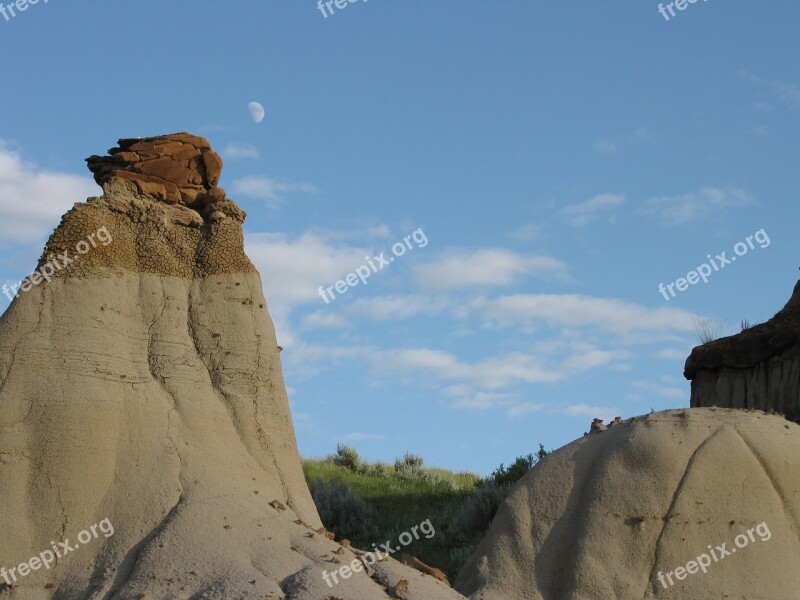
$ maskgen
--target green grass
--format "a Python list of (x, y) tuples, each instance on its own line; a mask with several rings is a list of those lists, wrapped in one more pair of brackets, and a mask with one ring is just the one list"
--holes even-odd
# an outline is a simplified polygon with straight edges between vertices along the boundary
[[(352, 539), (353, 546), (366, 550), (372, 549), (373, 544), (380, 545), (389, 540), (394, 548), (399, 545), (398, 535), (429, 519), (436, 533), (430, 540), (422, 536), (403, 549), (429, 565), (443, 570), (453, 580), (466, 557), (467, 548), (454, 546), (449, 528), (465, 499), (472, 494), (480, 480), (480, 476), (470, 473), (455, 473), (442, 469), (424, 469), (434, 475), (434, 481), (401, 480), (393, 476), (394, 467), (387, 467), (387, 476), (374, 476), (357, 473), (335, 464), (329, 459), (321, 460), (309, 459), (302, 462), (307, 481), (312, 481), (320, 477), (325, 480), (339, 479), (344, 481), (353, 492), (364, 498), (375, 511), (368, 539)], [(474, 547), (478, 540), (473, 540), (469, 547)]]
[[(418, 530), (420, 536), (394, 554), (397, 559), (405, 551), (427, 564), (445, 572), (452, 581), (488, 531), (492, 519), (515, 483), (548, 453), (541, 444), (537, 453), (519, 457), (508, 467), (501, 465), (486, 479), (472, 473), (455, 473), (444, 469), (426, 468), (422, 457), (409, 452), (395, 461), (394, 466), (364, 461), (353, 447), (339, 443), (335, 453), (324, 460), (303, 460), (304, 472), (324, 522), (329, 529), (341, 537), (349, 532), (351, 541), (355, 547), (368, 551), (387, 542), (394, 548), (402, 545), (399, 538), (404, 533), (413, 534), (414, 528), (424, 523)], [(429, 537), (431, 527), (436, 533)], [(335, 531), (338, 525), (343, 532)]]

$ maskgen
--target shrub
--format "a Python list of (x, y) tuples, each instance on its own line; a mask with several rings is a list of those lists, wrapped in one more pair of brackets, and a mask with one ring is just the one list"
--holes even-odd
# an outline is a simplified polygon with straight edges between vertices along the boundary
[(477, 544), (472, 544), (470, 545), (462, 546), (454, 548), (449, 551), (449, 558), (452, 563), (462, 567), (477, 549)]
[(487, 531), (500, 506), (510, 492), (511, 485), (499, 485), (492, 481), (487, 481), (479, 488), (474, 491), (464, 502), (461, 508), (451, 523), (449, 529), (454, 540), (469, 540), (475, 532), (482, 534)]
[(536, 462), (536, 459), (531, 453), (526, 456), (518, 457), (512, 465), (506, 469), (503, 463), (494, 471), (490, 477), (491, 481), (499, 486), (512, 485), (528, 472)]
[(336, 479), (327, 481), (319, 476), (309, 487), (321, 519), (327, 528), (342, 537), (353, 538), (364, 538), (368, 536), (374, 512), (364, 499), (351, 491), (346, 482)]
[(507, 469), (502, 463), (487, 480), (501, 486), (506, 485), (513, 485), (533, 467), (538, 462), (549, 454), (544, 448), (541, 443), (536, 455), (530, 454), (526, 456), (520, 456)]
[(396, 459), (395, 464), (395, 476), (400, 479), (406, 480), (427, 481), (432, 479), (430, 475), (423, 468), (424, 459), (420, 456), (408, 451), (402, 459)]
[(519, 457), (507, 468), (502, 464), (490, 476), (483, 479), (475, 490), (464, 502), (459, 511), (450, 523), (448, 530), (450, 539), (455, 543), (467, 543), (473, 539), (481, 539), (489, 528), (500, 506), (510, 492), (515, 483), (522, 477), (537, 463), (549, 454), (540, 443), (537, 453)]
[(384, 477), (388, 476), (388, 464), (381, 462), (377, 462), (375, 463), (364, 463), (360, 471), (364, 475), (374, 477)]
[(344, 467), (356, 473), (360, 472), (363, 468), (363, 462), (356, 449), (340, 442), (337, 446), (336, 454), (332, 456), (332, 460), (336, 465)]

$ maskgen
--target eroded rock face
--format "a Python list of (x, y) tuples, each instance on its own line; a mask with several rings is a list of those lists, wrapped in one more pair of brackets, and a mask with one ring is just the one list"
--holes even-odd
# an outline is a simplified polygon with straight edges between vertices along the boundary
[[(778, 416), (752, 411), (712, 408), (693, 408), (653, 413), (623, 421), (609, 430), (581, 438), (546, 457), (519, 481), (499, 510), (488, 533), (456, 579), (455, 588), (472, 600), (704, 600), (712, 598), (794, 600), (800, 587), (800, 494), (800, 427)], [(707, 553), (724, 543), (730, 555)], [(706, 573), (698, 569), (697, 558), (706, 553), (706, 559)]]
[(408, 580), (408, 600), (457, 600), (462, 597), (450, 588), (390, 558), (376, 565), (370, 575), (360, 571), (330, 588), (322, 576), (357, 559), (357, 549), (344, 548), (320, 532), (322, 525), (304, 478), (294, 432), (275, 333), (258, 274), (243, 250), (242, 211), (216, 186), (221, 163), (203, 138), (183, 134), (123, 141), (111, 157), (88, 160), (105, 193), (69, 210), (47, 243), (38, 267), (58, 262), (59, 268), (15, 299), (0, 321), (0, 567), (11, 569), (64, 540), (74, 544), (79, 533), (105, 521), (113, 526), (113, 535), (99, 535), (50, 567), (5, 581), (0, 574), (0, 599), (26, 600), (183, 600), (206, 598), (249, 600), (326, 600), (331, 597), (388, 600), (390, 586)]
[(714, 406), (737, 408), (750, 408), (782, 413), (792, 420), (800, 419), (800, 282), (798, 282), (788, 303), (769, 321), (746, 330), (737, 335), (717, 340), (694, 349), (685, 364), (684, 376), (691, 381), (691, 407)]
[(225, 193), (218, 185), (223, 165), (221, 157), (212, 149), (209, 142), (204, 138), (186, 133), (177, 133), (158, 137), (120, 139), (117, 147), (109, 150), (109, 156), (91, 156), (87, 161), (97, 183), (105, 189), (118, 185), (169, 204), (183, 205), (196, 210), (205, 216), (226, 208)]

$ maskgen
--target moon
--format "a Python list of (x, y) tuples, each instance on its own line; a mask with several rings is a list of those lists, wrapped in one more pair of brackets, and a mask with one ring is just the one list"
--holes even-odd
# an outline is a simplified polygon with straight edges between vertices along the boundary
[(248, 108), (251, 116), (254, 122), (258, 123), (262, 122), (265, 116), (265, 109), (260, 103), (253, 101), (248, 104)]

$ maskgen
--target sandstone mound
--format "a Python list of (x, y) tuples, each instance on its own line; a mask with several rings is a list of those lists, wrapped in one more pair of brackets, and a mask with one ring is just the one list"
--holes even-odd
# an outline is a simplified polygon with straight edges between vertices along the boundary
[(736, 408), (751, 408), (780, 412), (793, 420), (800, 421), (800, 284), (799, 280), (788, 303), (770, 320), (746, 330), (737, 335), (717, 340), (694, 349), (686, 362), (684, 376), (692, 381), (691, 406), (718, 406)]
[[(547, 457), (520, 481), (500, 509), (488, 534), (457, 579), (455, 587), (472, 600), (613, 600), (682, 599), (797, 600), (800, 587), (800, 451), (800, 427), (780, 417), (752, 411), (700, 408), (653, 413), (623, 422), (609, 430), (585, 436)], [(711, 563), (703, 571), (698, 564), (698, 560)]]
[[(322, 525), (302, 475), (275, 336), (257, 272), (243, 252), (242, 212), (217, 186), (222, 163), (204, 138), (179, 134), (156, 138), (121, 141), (110, 157), (90, 157), (90, 167), (106, 192), (68, 211), (46, 246), (38, 270), (0, 320), (0, 568), (0, 597), (18, 600), (131, 600), (269, 599), (304, 600), (380, 600), (401, 578), (409, 581), (407, 599), (449, 599), (462, 597), (435, 580), (390, 559), (378, 564), (372, 578), (359, 572), (329, 590), (321, 575), (353, 560), (355, 555), (318, 531)], [(64, 553), (45, 569), (41, 560), (60, 547)]]

